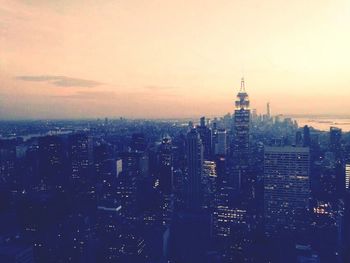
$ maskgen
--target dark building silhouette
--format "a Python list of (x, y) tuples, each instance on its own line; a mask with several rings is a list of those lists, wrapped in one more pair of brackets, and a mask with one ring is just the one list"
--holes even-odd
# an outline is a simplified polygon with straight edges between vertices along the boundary
[(215, 145), (215, 154), (217, 155), (226, 156), (227, 154), (228, 149), (228, 145), (227, 140), (228, 142), (227, 133), (225, 129), (220, 129), (218, 130), (217, 131), (217, 141)]
[(221, 155), (217, 155), (215, 159), (216, 165), (217, 174), (218, 178), (218, 181), (221, 183), (225, 181), (226, 182), (228, 182), (228, 173), (227, 160), (227, 156)]
[(202, 178), (203, 200), (202, 207), (205, 209), (213, 209), (215, 206), (215, 195), (217, 191), (217, 174), (216, 163), (213, 161), (204, 161), (203, 163)]
[(131, 145), (131, 149), (134, 151), (145, 151), (145, 150), (147, 146), (145, 135), (142, 133), (134, 133), (132, 136)]
[(310, 147), (311, 145), (311, 141), (310, 128), (306, 125), (305, 127), (304, 125), (303, 132), (303, 146), (306, 147)]
[(68, 179), (64, 172), (66, 161), (65, 149), (63, 139), (58, 136), (47, 136), (39, 138), (39, 165), (40, 177), (42, 181), (43, 187), (59, 187), (63, 185)]
[(307, 126), (299, 128), (295, 120), (278, 115), (270, 117), (251, 111), (243, 79), (235, 104), (235, 113), (215, 118), (210, 124), (202, 117), (198, 126), (194, 127), (190, 119), (152, 120), (128, 120), (123, 118), (91, 120), (0, 121), (0, 262), (82, 262), (86, 263), (107, 262), (129, 263), (164, 262), (201, 262), (205, 263), (258, 262), (350, 262), (350, 197), (350, 133), (337, 128), (321, 131)]
[(303, 146), (303, 140), (302, 133), (301, 131), (297, 131), (295, 137), (295, 145), (301, 147), (299, 146)]
[(186, 150), (187, 160), (187, 186), (186, 184), (187, 190), (187, 194), (186, 198), (187, 208), (191, 210), (197, 210), (201, 207), (202, 195), (201, 183), (203, 162), (203, 147), (202, 142), (198, 133), (196, 129), (192, 129), (187, 135), (186, 144), (187, 152)]
[(159, 151), (159, 173), (158, 177), (159, 177), (160, 188), (163, 192), (165, 194), (169, 194), (172, 192), (173, 186), (173, 159), (172, 146), (171, 139), (169, 138), (163, 138)]
[(117, 176), (116, 172), (116, 159), (115, 159), (113, 151), (112, 146), (106, 143), (102, 143), (97, 145), (94, 147), (94, 167), (95, 171), (96, 179), (100, 182), (104, 180), (109, 182), (114, 178)]
[(330, 130), (330, 138), (329, 147), (330, 151), (334, 153), (336, 160), (339, 160), (341, 157), (342, 150), (341, 146), (342, 130), (336, 127), (331, 127)]
[(206, 125), (205, 121), (205, 117), (201, 117), (200, 120), (200, 125), (196, 128), (198, 133), (199, 133), (203, 146), (203, 158), (206, 160), (210, 160), (211, 158), (212, 140), (212, 136), (211, 131)]
[(16, 147), (15, 141), (11, 140), (0, 140), (0, 187), (3, 188), (13, 189), (13, 187), (19, 183), (14, 181), (16, 181), (15, 175), (16, 169), (15, 171), (16, 159)]
[(71, 164), (71, 180), (79, 182), (86, 181), (88, 180), (90, 169), (92, 162), (93, 147), (91, 138), (90, 138), (85, 134), (75, 134), (70, 136), (69, 141), (69, 156)]

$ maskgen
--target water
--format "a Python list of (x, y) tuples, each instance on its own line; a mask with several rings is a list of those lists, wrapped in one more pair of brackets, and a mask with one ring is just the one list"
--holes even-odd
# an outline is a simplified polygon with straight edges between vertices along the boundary
[(0, 139), (10, 139), (21, 138), (25, 141), (29, 140), (29, 139), (37, 137), (41, 137), (49, 135), (64, 135), (72, 133), (72, 131), (47, 131), (49, 132), (40, 133), (36, 133), (24, 135), (15, 136), (5, 137), (1, 137), (1, 135), (0, 134)]
[(299, 127), (303, 127), (303, 126), (307, 125), (319, 130), (324, 131), (329, 131), (330, 127), (336, 127), (340, 128), (345, 132), (349, 132), (350, 130), (350, 117), (338, 117), (340, 116), (335, 117), (313, 116), (304, 116), (300, 117), (296, 116), (289, 116), (291, 117), (298, 122)]

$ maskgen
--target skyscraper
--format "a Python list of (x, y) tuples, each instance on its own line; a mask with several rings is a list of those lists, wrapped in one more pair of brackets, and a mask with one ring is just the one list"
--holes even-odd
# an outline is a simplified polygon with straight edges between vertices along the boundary
[(47, 187), (53, 187), (62, 186), (65, 180), (64, 175), (64, 161), (65, 157), (64, 152), (64, 145), (61, 137), (55, 136), (45, 136), (38, 139), (39, 147), (39, 162), (40, 176), (44, 185)]
[(132, 135), (131, 148), (134, 151), (145, 151), (145, 150), (147, 146), (145, 135), (142, 133), (135, 133)]
[(205, 160), (210, 160), (211, 155), (212, 141), (212, 136), (211, 131), (206, 125), (205, 121), (205, 117), (201, 117), (200, 120), (200, 125), (196, 127), (202, 141), (203, 147), (203, 156)]
[(346, 168), (345, 181), (345, 189), (348, 190), (350, 189), (350, 164), (346, 164)]
[(82, 178), (84, 182), (87, 180), (89, 167), (90, 163), (89, 158), (92, 154), (92, 142), (86, 134), (74, 134), (69, 137), (70, 139), (69, 152), (71, 164), (71, 179), (75, 181), (80, 181)]
[(158, 170), (159, 175), (160, 187), (164, 194), (169, 194), (172, 192), (173, 182), (173, 165), (172, 148), (171, 139), (167, 137), (163, 138), (159, 151), (159, 172)]
[(192, 129), (187, 135), (186, 141), (187, 155), (187, 167), (188, 171), (187, 176), (187, 207), (191, 210), (196, 210), (200, 208), (201, 204), (202, 194), (201, 183), (203, 163), (203, 147), (202, 142), (198, 133), (196, 129)]
[(2, 188), (5, 186), (10, 186), (14, 179), (15, 175), (16, 152), (15, 144), (14, 141), (8, 140), (0, 140), (0, 188)]
[(97, 190), (96, 192), (98, 197), (99, 205), (108, 206), (115, 206), (115, 200), (117, 199), (116, 188), (116, 178), (117, 172), (116, 165), (116, 161), (114, 157), (113, 149), (111, 145), (106, 143), (98, 143), (94, 148), (94, 166), (97, 185)]
[(217, 142), (215, 146), (215, 154), (218, 155), (226, 155), (227, 153), (227, 133), (225, 129), (219, 129), (217, 132)]
[(217, 123), (215, 120), (212, 125), (211, 132), (211, 136), (212, 148), (211, 150), (212, 156), (216, 155), (216, 149), (218, 142), (218, 132)]
[(310, 190), (309, 165), (310, 159), (309, 148), (297, 147), (265, 147), (264, 160), (264, 200), (265, 222), (265, 233), (269, 235), (273, 235), (281, 231), (292, 231), (305, 229), (307, 221), (306, 212), (309, 206)]
[(249, 142), (250, 120), (250, 104), (248, 95), (245, 90), (245, 83), (242, 77), (241, 83), (241, 87), (236, 99), (235, 104), (234, 120), (233, 135), (233, 148), (232, 150), (234, 166), (233, 172), (234, 178), (234, 184), (236, 188), (240, 189), (246, 185), (248, 181), (247, 175), (249, 155)]
[(334, 153), (336, 160), (340, 160), (339, 159), (341, 156), (341, 144), (342, 130), (336, 127), (331, 127), (330, 130), (330, 146), (329, 144), (330, 151)]
[(310, 128), (306, 125), (305, 127), (304, 125), (303, 132), (303, 145), (304, 147), (308, 147), (312, 144), (311, 143)]
[(267, 106), (267, 117), (270, 118), (271, 117), (270, 104), (268, 101)]
[(297, 131), (295, 137), (295, 145), (298, 146), (303, 146), (302, 137), (302, 133), (301, 131)]
[(213, 208), (214, 206), (215, 197), (217, 182), (217, 176), (216, 163), (213, 161), (204, 161), (203, 166), (202, 178), (203, 196), (203, 207), (206, 208)]

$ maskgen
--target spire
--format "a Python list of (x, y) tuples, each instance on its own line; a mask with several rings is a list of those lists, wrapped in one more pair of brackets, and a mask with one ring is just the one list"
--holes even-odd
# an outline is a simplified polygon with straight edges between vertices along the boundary
[(235, 103), (236, 109), (249, 109), (249, 99), (248, 95), (245, 90), (245, 84), (244, 77), (242, 77), (241, 81), (241, 85), (240, 90), (237, 95)]
[(241, 85), (240, 92), (245, 92), (245, 84), (244, 77), (242, 77), (241, 80)]

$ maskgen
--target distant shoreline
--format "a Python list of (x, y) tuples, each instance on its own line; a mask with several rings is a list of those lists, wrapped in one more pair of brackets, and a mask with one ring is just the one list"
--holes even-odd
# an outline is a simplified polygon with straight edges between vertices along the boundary
[(304, 117), (293, 117), (291, 116), (289, 117), (298, 122), (299, 127), (302, 127), (306, 125), (310, 126), (318, 130), (325, 131), (329, 131), (330, 127), (336, 127), (340, 128), (345, 132), (349, 132), (350, 130), (350, 117), (346, 118), (343, 115), (342, 119), (341, 117), (316, 117), (310, 118), (310, 116)]

